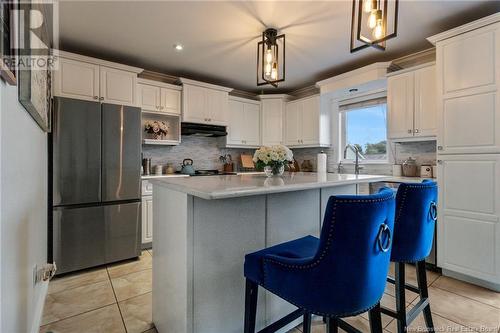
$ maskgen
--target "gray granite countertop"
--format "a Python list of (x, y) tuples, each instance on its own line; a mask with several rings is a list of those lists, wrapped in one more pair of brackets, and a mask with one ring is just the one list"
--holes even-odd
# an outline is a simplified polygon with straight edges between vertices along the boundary
[(286, 173), (281, 177), (276, 177), (268, 178), (264, 175), (260, 174), (209, 176), (211, 177), (168, 178), (152, 179), (153, 185), (163, 186), (176, 191), (182, 192), (205, 199), (220, 199), (274, 193), (304, 190), (363, 183), (382, 181), (390, 178), (389, 176), (373, 175), (336, 174), (328, 173), (321, 174), (317, 173), (300, 173)]

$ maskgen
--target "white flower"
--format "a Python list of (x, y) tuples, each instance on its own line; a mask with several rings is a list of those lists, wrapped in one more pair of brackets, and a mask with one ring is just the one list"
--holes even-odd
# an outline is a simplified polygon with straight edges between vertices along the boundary
[(291, 150), (287, 147), (282, 145), (276, 145), (271, 147), (264, 146), (255, 151), (253, 158), (253, 160), (256, 164), (259, 161), (267, 165), (271, 162), (282, 163), (286, 161), (293, 161), (293, 154)]

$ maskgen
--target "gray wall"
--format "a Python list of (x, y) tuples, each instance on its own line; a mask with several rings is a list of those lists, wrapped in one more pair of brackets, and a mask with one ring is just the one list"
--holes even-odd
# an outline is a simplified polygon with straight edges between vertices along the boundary
[(38, 332), (37, 326), (47, 287), (46, 283), (33, 286), (33, 266), (46, 263), (47, 239), (47, 137), (17, 100), (17, 87), (8, 86), (1, 80), (0, 85), (1, 113), (0, 127), (1, 161), (1, 201), (0, 242), (1, 315), (2, 319), (0, 331), (8, 333), (21, 332)]

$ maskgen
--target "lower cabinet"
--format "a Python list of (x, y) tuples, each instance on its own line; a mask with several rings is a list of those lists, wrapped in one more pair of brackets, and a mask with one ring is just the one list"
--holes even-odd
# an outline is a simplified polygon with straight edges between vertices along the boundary
[(439, 205), (439, 214), (437, 238), (438, 266), (443, 268), (445, 275), (449, 272), (467, 276), (474, 279), (485, 281), (484, 285), (500, 289), (500, 154), (472, 154), (468, 155), (441, 155), (438, 161)]
[(153, 238), (153, 196), (143, 196), (142, 199), (142, 244), (147, 244), (152, 242)]

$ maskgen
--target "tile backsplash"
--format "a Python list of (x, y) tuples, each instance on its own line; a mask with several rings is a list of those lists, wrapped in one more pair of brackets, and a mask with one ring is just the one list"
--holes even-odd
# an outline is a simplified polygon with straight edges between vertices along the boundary
[[(212, 138), (192, 136), (182, 136), (182, 141), (180, 145), (176, 146), (165, 146), (143, 145), (143, 155), (148, 158), (152, 158), (152, 165), (172, 163), (175, 168), (179, 169), (184, 158), (193, 158), (195, 169), (222, 169), (222, 164), (219, 160), (219, 156), (223, 154), (231, 154), (235, 166), (235, 170), (239, 170), (239, 156), (243, 153), (253, 155), (255, 149), (245, 149), (225, 148), (225, 137)], [(416, 159), (418, 165), (436, 165), (436, 141), (423, 141), (417, 142), (392, 143), (391, 147), (396, 163), (401, 164), (410, 156)], [(327, 168), (328, 172), (337, 172), (337, 166), (334, 155), (335, 152), (333, 148), (297, 148), (293, 150), (294, 155), (300, 166), (304, 160), (310, 160), (315, 171), (316, 165), (317, 154), (323, 151), (327, 154)], [(391, 175), (392, 171), (391, 165), (385, 164), (371, 164), (363, 166), (362, 173)], [(344, 165), (344, 172), (353, 172), (353, 165)]]

